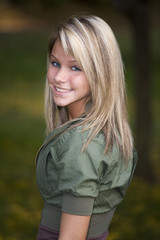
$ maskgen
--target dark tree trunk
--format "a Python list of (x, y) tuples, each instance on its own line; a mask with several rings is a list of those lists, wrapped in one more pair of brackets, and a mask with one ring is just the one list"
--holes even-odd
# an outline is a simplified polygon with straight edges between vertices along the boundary
[(135, 9), (131, 16), (131, 22), (133, 26), (134, 39), (135, 45), (135, 63), (136, 95), (136, 142), (138, 151), (139, 159), (139, 163), (137, 167), (136, 173), (140, 176), (151, 182), (155, 181), (150, 161), (151, 139), (151, 129), (152, 125), (151, 112), (151, 90), (152, 86), (151, 77), (151, 60), (150, 37), (150, 31), (149, 10), (148, 1), (140, 0), (136, 2)]
[(139, 159), (136, 171), (136, 174), (143, 178), (149, 182), (154, 182), (154, 175), (152, 170), (150, 158), (151, 142), (151, 128), (152, 124), (151, 111), (151, 66), (150, 31), (150, 27), (149, 8), (147, 0), (123, 0), (119, 1), (113, 0), (114, 3), (126, 13), (126, 15), (130, 21), (133, 30), (134, 42), (135, 81), (136, 85), (136, 145)]

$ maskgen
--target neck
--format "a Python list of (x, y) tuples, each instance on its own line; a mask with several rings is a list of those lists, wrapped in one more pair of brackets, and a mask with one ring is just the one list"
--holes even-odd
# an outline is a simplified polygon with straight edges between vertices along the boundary
[(90, 101), (90, 97), (84, 100), (83, 98), (81, 101), (75, 102), (67, 106), (68, 116), (69, 116), (69, 120), (73, 120), (73, 119), (77, 118), (90, 109), (91, 105)]
[(70, 106), (67, 107), (68, 111), (69, 120), (73, 120), (73, 119), (77, 118), (85, 112), (85, 107), (77, 108), (78, 107), (73, 108), (75, 107), (68, 107)]

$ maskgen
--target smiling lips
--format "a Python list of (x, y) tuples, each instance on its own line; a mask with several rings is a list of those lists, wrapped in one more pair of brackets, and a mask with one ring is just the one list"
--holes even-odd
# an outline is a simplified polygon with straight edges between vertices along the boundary
[(72, 91), (72, 89), (64, 89), (56, 87), (55, 86), (55, 90), (58, 92), (63, 93), (67, 93)]

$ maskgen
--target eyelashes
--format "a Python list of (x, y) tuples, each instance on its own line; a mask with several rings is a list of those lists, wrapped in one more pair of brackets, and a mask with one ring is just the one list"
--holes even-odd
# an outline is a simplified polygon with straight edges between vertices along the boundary
[(80, 68), (76, 66), (72, 66), (71, 69), (74, 71), (81, 71), (81, 69)]
[(60, 64), (58, 62), (54, 61), (51, 62), (52, 66), (53, 66), (57, 68), (61, 67), (60, 66)]
[[(58, 62), (54, 61), (51, 61), (52, 66), (56, 68), (60, 68), (61, 66)], [(70, 69), (74, 71), (81, 71), (81, 69), (79, 67), (75, 66), (69, 66)]]

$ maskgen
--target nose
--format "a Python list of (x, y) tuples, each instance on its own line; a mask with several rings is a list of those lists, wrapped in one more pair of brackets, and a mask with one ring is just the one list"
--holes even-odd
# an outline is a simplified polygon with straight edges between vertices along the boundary
[(56, 73), (54, 78), (56, 82), (60, 82), (64, 83), (68, 81), (69, 75), (67, 69), (63, 67), (62, 67), (58, 69)]

